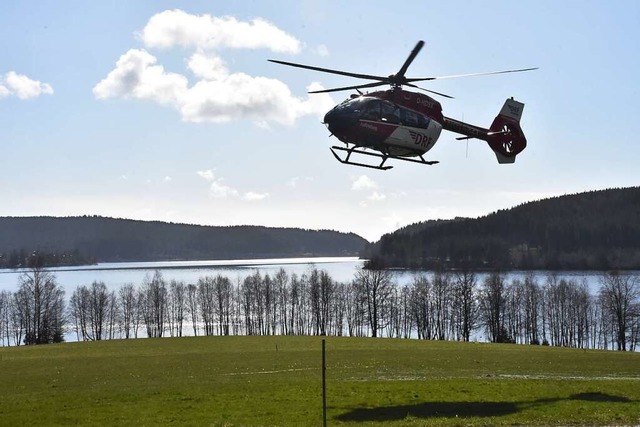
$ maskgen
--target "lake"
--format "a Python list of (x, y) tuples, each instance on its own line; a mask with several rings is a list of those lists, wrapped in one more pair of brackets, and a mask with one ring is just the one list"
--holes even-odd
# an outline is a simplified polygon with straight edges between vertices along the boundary
[[(110, 290), (116, 290), (126, 283), (141, 285), (146, 277), (152, 275), (157, 269), (167, 281), (176, 280), (195, 284), (201, 277), (219, 275), (225, 276), (235, 282), (257, 272), (274, 276), (281, 267), (290, 275), (294, 273), (299, 276), (316, 268), (327, 271), (334, 280), (340, 282), (348, 282), (352, 280), (356, 271), (363, 265), (364, 261), (355, 257), (314, 257), (312, 258), (284, 258), (272, 259), (181, 261), (109, 263), (100, 263), (95, 265), (51, 268), (58, 282), (65, 290), (68, 298), (78, 286), (89, 285), (95, 281), (103, 281)], [(557, 272), (560, 278), (569, 278), (580, 281), (585, 280), (593, 294), (598, 293), (602, 272), (571, 272)], [(16, 291), (22, 270), (0, 269), (0, 290)], [(398, 269), (395, 273), (396, 282), (401, 286), (411, 283), (416, 274), (423, 273)], [(506, 274), (507, 280), (522, 279), (530, 272), (515, 271)], [(540, 271), (534, 273), (542, 285), (550, 272)], [(479, 273), (478, 278), (480, 284), (488, 273)]]
[[(187, 284), (195, 284), (200, 277), (221, 275), (229, 278), (234, 282), (258, 271), (262, 274), (275, 275), (280, 268), (284, 268), (289, 274), (301, 275), (315, 268), (327, 270), (335, 281), (351, 281), (354, 273), (365, 262), (355, 257), (315, 257), (311, 258), (292, 258), (233, 260), (174, 261), (148, 262), (102, 263), (87, 266), (63, 267), (49, 269), (55, 274), (58, 284), (64, 288), (68, 297), (78, 286), (89, 285), (94, 281), (102, 281), (111, 290), (117, 290), (121, 285), (129, 283), (140, 285), (147, 276), (153, 275), (156, 270), (160, 271), (165, 279), (182, 281)], [(0, 290), (17, 291), (19, 278), (24, 270), (0, 269)]]

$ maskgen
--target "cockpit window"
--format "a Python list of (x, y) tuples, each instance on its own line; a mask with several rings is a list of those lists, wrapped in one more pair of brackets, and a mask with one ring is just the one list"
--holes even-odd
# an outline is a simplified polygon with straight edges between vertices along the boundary
[(380, 101), (373, 99), (371, 99), (364, 102), (362, 107), (363, 119), (368, 120), (380, 120), (381, 115), (380, 106)]
[(357, 96), (344, 100), (333, 109), (356, 115), (356, 116), (363, 120), (382, 121), (395, 124), (400, 124), (406, 126), (422, 128), (428, 128), (429, 124), (429, 118), (417, 112), (387, 101), (372, 97), (361, 96)]
[(417, 127), (418, 125), (418, 115), (414, 112), (409, 110), (403, 109), (402, 108), (402, 112), (404, 117), (403, 124), (410, 126)]
[(334, 108), (337, 110), (343, 109), (353, 102), (354, 100), (350, 98), (349, 98), (347, 99), (346, 99), (336, 106)]
[(392, 123), (400, 123), (400, 109), (396, 105), (389, 102), (382, 102), (381, 104), (382, 120)]

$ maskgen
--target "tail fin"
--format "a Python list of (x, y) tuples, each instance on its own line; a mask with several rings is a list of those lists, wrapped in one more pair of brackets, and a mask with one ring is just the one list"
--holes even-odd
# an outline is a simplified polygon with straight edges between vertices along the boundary
[(519, 123), (523, 112), (524, 104), (509, 98), (505, 102), (500, 112), (495, 118), (489, 130), (487, 142), (496, 155), (499, 163), (514, 163), (516, 156), (526, 148), (526, 139)]

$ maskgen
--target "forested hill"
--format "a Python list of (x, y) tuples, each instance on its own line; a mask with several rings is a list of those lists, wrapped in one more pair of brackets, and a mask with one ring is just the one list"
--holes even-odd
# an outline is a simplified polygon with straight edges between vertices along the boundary
[[(223, 259), (306, 256), (339, 256), (358, 255), (368, 241), (357, 235), (325, 230), (318, 231), (288, 228), (270, 228), (259, 226), (240, 226), (218, 227), (142, 221), (85, 216), (60, 218), (52, 217), (0, 217), (0, 254), (6, 266), (10, 258), (21, 258), (34, 251), (55, 256), (103, 262), (112, 261), (141, 261), (183, 259)], [(56, 264), (66, 264), (59, 259)]]
[(554, 270), (571, 269), (640, 269), (640, 187), (595, 191), (558, 197), (532, 202), (475, 219), (458, 219), (447, 222), (418, 223), (384, 236), (377, 242), (368, 246), (365, 252), (366, 257), (379, 266), (421, 268), (534, 269), (550, 269)]

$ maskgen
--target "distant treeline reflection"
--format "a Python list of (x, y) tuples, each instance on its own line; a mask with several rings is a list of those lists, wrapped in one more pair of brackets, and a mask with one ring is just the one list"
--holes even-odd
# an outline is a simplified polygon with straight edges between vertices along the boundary
[(424, 273), (405, 286), (396, 284), (390, 270), (358, 269), (350, 283), (337, 282), (324, 270), (313, 268), (301, 275), (290, 274), (282, 268), (272, 276), (258, 272), (234, 281), (222, 275), (204, 276), (195, 283), (164, 279), (160, 271), (146, 277), (141, 284), (127, 283), (112, 291), (99, 281), (77, 287), (67, 299), (53, 272), (35, 265), (20, 276), (17, 292), (0, 292), (0, 342), (3, 346), (60, 342), (71, 333), (78, 341), (145, 337), (219, 335), (321, 335), (467, 341), (477, 339), (498, 343), (511, 343), (636, 351), (640, 334), (640, 287), (637, 276), (616, 272), (602, 273), (598, 294), (591, 294), (585, 280), (560, 278), (552, 273), (541, 279), (531, 275), (509, 281), (500, 273), (488, 274), (481, 282), (473, 271)]
[(88, 265), (95, 264), (97, 261), (95, 257), (88, 256), (81, 254), (79, 250), (67, 251), (28, 251), (24, 249), (14, 250), (6, 252), (0, 252), (0, 269), (10, 269), (34, 267), (48, 267), (71, 266)]

